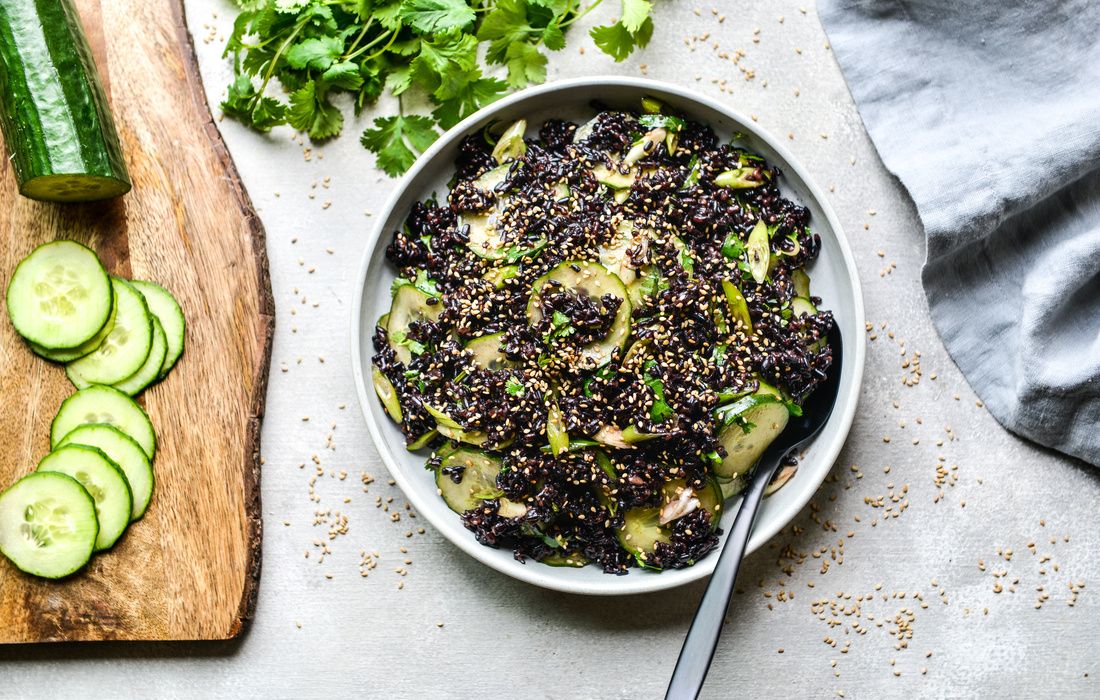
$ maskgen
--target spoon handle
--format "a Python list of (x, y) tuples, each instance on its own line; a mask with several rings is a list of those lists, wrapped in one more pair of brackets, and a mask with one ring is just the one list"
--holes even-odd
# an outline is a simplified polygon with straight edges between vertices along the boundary
[(771, 480), (786, 450), (779, 450), (774, 444), (764, 454), (754, 471), (731, 529), (726, 539), (715, 568), (687, 635), (666, 693), (666, 700), (692, 700), (699, 695), (714, 655), (722, 629), (725, 616), (731, 599), (736, 578), (766, 486)]

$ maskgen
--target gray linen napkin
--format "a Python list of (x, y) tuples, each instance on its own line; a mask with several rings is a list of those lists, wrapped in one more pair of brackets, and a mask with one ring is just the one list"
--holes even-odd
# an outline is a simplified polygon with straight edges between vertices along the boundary
[(859, 111), (884, 163), (909, 190), (925, 226), (928, 250), (922, 278), (933, 320), (952, 357), (997, 420), (1017, 434), (1100, 466), (1100, 3), (1095, 0), (820, 0), (818, 10)]

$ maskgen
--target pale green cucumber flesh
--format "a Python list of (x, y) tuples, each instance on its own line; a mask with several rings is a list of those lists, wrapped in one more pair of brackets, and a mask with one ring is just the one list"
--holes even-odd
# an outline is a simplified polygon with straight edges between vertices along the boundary
[(442, 301), (436, 298), (435, 303), (428, 303), (432, 296), (407, 283), (399, 288), (393, 298), (386, 325), (387, 334), (390, 345), (394, 348), (397, 359), (405, 365), (412, 361), (413, 354), (407, 343), (403, 342), (407, 337), (412, 323), (425, 320), (437, 321), (443, 309)]
[(73, 241), (64, 240), (41, 245), (20, 262), (9, 281), (6, 300), (8, 312), (15, 330), (27, 340), (47, 350), (74, 349), (94, 338), (107, 322), (112, 312), (113, 302), (112, 284), (96, 254), (86, 247)]
[(718, 438), (727, 454), (715, 469), (716, 475), (723, 479), (732, 479), (745, 476), (767, 448), (785, 428), (789, 417), (789, 412), (785, 404), (778, 402), (771, 402), (755, 405), (743, 414), (744, 421), (753, 425), (746, 430), (740, 423), (734, 422), (721, 429)]
[[(436, 483), (438, 491), (448, 506), (458, 514), (479, 507), (483, 500), (500, 497), (496, 479), (503, 465), (499, 459), (476, 450), (460, 448), (449, 453), (442, 459), (440, 467), (436, 472)], [(445, 470), (453, 468), (462, 470), (457, 483)]]
[(82, 425), (97, 423), (110, 424), (136, 441), (151, 460), (154, 456), (156, 441), (152, 425), (144, 410), (128, 395), (112, 387), (100, 385), (94, 385), (69, 396), (61, 405), (51, 427), (51, 447), (55, 447), (73, 430)]
[(152, 345), (153, 335), (152, 317), (143, 296), (124, 280), (113, 278), (114, 291), (118, 299), (118, 309), (113, 330), (94, 352), (67, 365), (66, 370), (67, 376), (77, 388), (82, 389), (94, 384), (114, 384), (128, 378), (140, 369), (147, 359)]
[(616, 349), (622, 349), (630, 335), (632, 309), (627, 289), (620, 279), (600, 264), (586, 261), (569, 260), (561, 263), (538, 279), (533, 285), (527, 308), (528, 321), (533, 325), (541, 321), (543, 314), (538, 292), (550, 281), (558, 282), (563, 288), (576, 294), (597, 298), (610, 294), (622, 300), (608, 333), (604, 338), (588, 345), (583, 349), (584, 355), (600, 364), (609, 360)]
[(107, 322), (93, 338), (74, 349), (62, 350), (51, 350), (33, 343), (29, 345), (34, 353), (50, 361), (63, 364), (74, 361), (94, 351), (98, 348), (113, 329), (117, 311), (117, 297), (112, 297), (112, 310)]
[(22, 478), (0, 495), (0, 550), (20, 571), (44, 578), (57, 579), (73, 574), (89, 561), (94, 551), (99, 529), (94, 500), (80, 483), (67, 475), (53, 472), (36, 472)]
[(151, 282), (139, 280), (134, 280), (130, 283), (144, 296), (150, 312), (159, 320), (166, 336), (167, 349), (159, 375), (162, 380), (174, 366), (184, 352), (186, 332), (186, 321), (181, 306), (172, 294), (161, 285)]
[(42, 459), (37, 468), (37, 472), (56, 472), (65, 474), (77, 480), (94, 499), (99, 529), (95, 545), (95, 551), (102, 551), (112, 547), (128, 526), (132, 509), (132, 498), (130, 488), (121, 469), (97, 448), (74, 444), (58, 448)]
[(76, 428), (63, 437), (57, 447), (63, 447), (70, 444), (83, 445), (99, 449), (121, 469), (130, 487), (132, 498), (130, 521), (141, 519), (150, 504), (155, 482), (151, 461), (139, 444), (133, 439), (110, 424), (86, 424)]
[(160, 379), (161, 375), (161, 370), (167, 351), (167, 342), (165, 332), (158, 318), (153, 315), (153, 338), (150, 350), (145, 362), (139, 370), (129, 377), (121, 382), (114, 384), (115, 388), (129, 395), (133, 396)]

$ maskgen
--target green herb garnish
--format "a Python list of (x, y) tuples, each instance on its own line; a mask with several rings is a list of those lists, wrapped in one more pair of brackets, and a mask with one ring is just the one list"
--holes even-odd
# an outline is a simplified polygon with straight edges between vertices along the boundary
[[(392, 177), (403, 173), (439, 135), (437, 128), (446, 129), (511, 90), (546, 80), (547, 51), (563, 50), (568, 26), (603, 3), (595, 0), (583, 10), (577, 0), (252, 0), (237, 0), (240, 8), (224, 51), (233, 58), (234, 74), (221, 108), (226, 115), (262, 133), (286, 123), (318, 142), (341, 134), (345, 115), (333, 104), (334, 95), (349, 94), (356, 115), (386, 92), (399, 99), (396, 114), (377, 117), (361, 137), (362, 144), (377, 156), (377, 165)], [(619, 62), (649, 41), (653, 30), (650, 0), (620, 0), (619, 21), (590, 30), (596, 46)], [(417, 102), (426, 97), (433, 107), (430, 115), (406, 114), (402, 98), (409, 93)], [(272, 89), (275, 79), (286, 93)]]

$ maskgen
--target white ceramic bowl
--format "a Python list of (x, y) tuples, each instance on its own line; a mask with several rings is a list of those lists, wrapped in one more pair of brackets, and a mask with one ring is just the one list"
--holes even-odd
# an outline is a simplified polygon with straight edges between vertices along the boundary
[[(415, 203), (435, 193), (445, 196), (460, 139), (494, 120), (528, 119), (529, 135), (551, 116), (583, 123), (597, 113), (590, 103), (595, 99), (608, 106), (637, 109), (642, 95), (653, 95), (697, 121), (711, 125), (723, 140), (740, 131), (747, 146), (781, 169), (783, 194), (811, 209), (811, 224), (822, 240), (821, 254), (811, 270), (814, 293), (822, 297), (824, 308), (832, 309), (844, 339), (841, 388), (831, 419), (807, 451), (794, 478), (764, 502), (747, 549), (753, 552), (786, 525), (812, 497), (840, 452), (855, 414), (864, 364), (864, 311), (855, 263), (834, 214), (817, 186), (780, 141), (759, 128), (754, 122), (724, 104), (681, 87), (643, 79), (616, 77), (594, 77), (556, 82), (524, 90), (503, 99), (469, 117), (441, 137), (416, 163), (399, 183), (368, 237), (352, 311), (351, 332), (354, 379), (361, 408), (381, 457), (417, 512), (465, 552), (495, 569), (529, 583), (566, 592), (603, 595), (636, 594), (675, 587), (710, 575), (718, 558), (716, 552), (689, 568), (657, 573), (634, 569), (626, 576), (607, 575), (593, 565), (582, 568), (556, 568), (530, 561), (525, 564), (514, 560), (511, 550), (483, 547), (439, 497), (431, 473), (423, 467), (427, 455), (405, 451), (401, 430), (388, 419), (374, 393), (370, 377), (371, 339), (376, 320), (388, 310), (395, 269), (384, 260), (384, 249)], [(730, 501), (721, 521), (728, 532), (738, 505)]]

